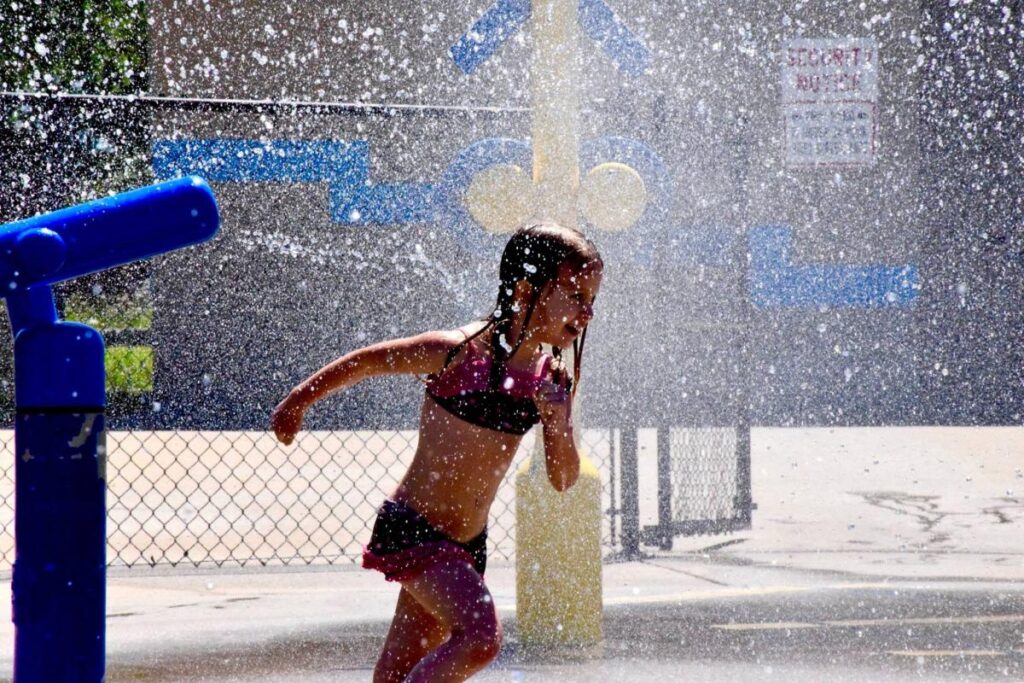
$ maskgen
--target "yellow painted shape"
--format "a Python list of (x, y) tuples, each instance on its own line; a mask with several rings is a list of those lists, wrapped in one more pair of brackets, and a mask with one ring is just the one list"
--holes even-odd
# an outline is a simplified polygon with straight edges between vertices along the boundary
[(539, 219), (550, 219), (569, 227), (576, 227), (578, 222), (578, 196), (580, 185), (579, 156), (579, 68), (578, 45), (579, 41), (578, 0), (533, 0), (530, 30), (533, 46), (531, 65), (531, 82), (533, 166), (533, 179), (537, 189), (535, 215)]
[(509, 164), (499, 164), (489, 167), (474, 177), (465, 195), (466, 207), (476, 222), (489, 232), (499, 234), (511, 232), (528, 220), (534, 208), (535, 200), (535, 191), (531, 177), (520, 167)]
[(729, 588), (700, 591), (691, 591), (684, 593), (644, 596), (624, 596), (605, 599), (605, 605), (665, 604), (678, 603), (690, 601), (700, 601), (752, 596), (810, 592), (821, 590), (853, 590), (887, 588), (891, 588), (890, 584), (876, 583), (866, 583), (864, 584), (843, 584), (820, 586), (778, 586)]
[(647, 202), (647, 190), (642, 178), (636, 170), (624, 164), (616, 162), (606, 162), (592, 168), (587, 174), (582, 184), (580, 198), (580, 208), (585, 219), (595, 227), (604, 231), (616, 232), (625, 230), (636, 224), (645, 209)]
[(911, 650), (909, 651), (887, 651), (888, 654), (897, 656), (920, 657), (962, 657), (985, 656), (1005, 656), (1007, 653), (1001, 651), (989, 650)]
[(597, 469), (587, 457), (581, 455), (580, 474), (577, 483), (563, 494), (556, 491), (548, 481), (543, 466), (531, 468), (532, 458), (525, 461), (516, 473), (516, 591), (517, 637), (524, 647), (585, 646), (598, 643), (602, 637), (601, 526), (600, 476)]
[(825, 621), (824, 623), (833, 626), (859, 627), (903, 625), (930, 625), (1004, 623), (1024, 622), (1024, 615), (1020, 614), (1010, 615), (985, 615), (953, 616), (918, 618), (909, 618)]
[[(789, 622), (774, 622), (723, 624), (712, 625), (712, 628), (720, 630), (747, 631), (829, 627), (852, 627), (861, 628), (878, 626), (883, 627), (914, 625), (942, 625), (965, 624), (1010, 623), (1024, 621), (1024, 615), (972, 615), (960, 617), (956, 616), (921, 618), (907, 618), (856, 620), (830, 620), (817, 623)], [(925, 651), (932, 654), (946, 651)], [(892, 654), (905, 654), (899, 651)]]
[(767, 623), (750, 623), (720, 624), (712, 625), (712, 629), (732, 631), (750, 631), (773, 630), (793, 630), (798, 629), (819, 628), (818, 624), (798, 622), (769, 622)]

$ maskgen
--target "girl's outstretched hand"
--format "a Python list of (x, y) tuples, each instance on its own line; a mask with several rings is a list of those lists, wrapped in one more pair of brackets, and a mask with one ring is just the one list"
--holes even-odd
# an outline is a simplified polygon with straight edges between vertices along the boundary
[(271, 426), (278, 440), (285, 445), (291, 445), (297, 432), (301, 429), (304, 412), (304, 408), (296, 403), (290, 395), (276, 406), (271, 415), (270, 420)]

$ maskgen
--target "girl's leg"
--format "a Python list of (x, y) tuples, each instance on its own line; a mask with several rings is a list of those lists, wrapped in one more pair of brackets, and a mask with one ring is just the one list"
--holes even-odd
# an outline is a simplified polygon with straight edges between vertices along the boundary
[(429, 652), (444, 642), (449, 633), (440, 622), (403, 588), (399, 595), (393, 620), (384, 646), (374, 672), (373, 683), (402, 683), (412, 668)]
[(406, 683), (450, 683), (461, 682), (485, 667), (498, 655), (501, 639), (501, 630), (493, 600), (481, 577), (468, 562), (450, 560), (433, 566), (417, 577), (403, 583), (403, 587), (451, 633), (449, 639), (425, 656), (412, 670), (406, 679)]

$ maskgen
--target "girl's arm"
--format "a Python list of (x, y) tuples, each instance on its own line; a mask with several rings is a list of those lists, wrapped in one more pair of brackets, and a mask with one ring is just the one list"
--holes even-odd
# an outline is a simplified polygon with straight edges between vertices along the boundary
[(350, 352), (320, 369), (297, 386), (280, 402), (271, 414), (271, 425), (278, 439), (285, 444), (290, 444), (301, 426), (305, 411), (316, 402), (335, 392), (349, 387), (361, 381), (378, 375), (399, 374), (425, 374), (435, 371), (443, 364), (446, 354), (459, 339), (454, 332), (436, 331), (407, 338), (385, 341)]
[(547, 477), (556, 490), (563, 492), (575, 484), (578, 478), (580, 458), (576, 447), (571, 414), (571, 397), (563, 383), (546, 382), (539, 391), (535, 399), (541, 414)]

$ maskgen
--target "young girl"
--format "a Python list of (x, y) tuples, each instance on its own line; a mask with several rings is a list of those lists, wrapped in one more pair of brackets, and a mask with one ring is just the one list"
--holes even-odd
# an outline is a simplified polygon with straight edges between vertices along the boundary
[[(495, 659), (502, 638), (495, 608), (483, 578), (486, 561), (486, 525), (491, 504), (524, 434), (539, 421), (542, 425), (547, 477), (556, 490), (564, 491), (575, 483), (580, 469), (571, 416), (572, 397), (578, 384), (585, 330), (593, 315), (593, 303), (601, 282), (603, 263), (594, 245), (577, 230), (543, 222), (516, 230), (502, 254), (497, 304), (492, 316), (454, 330), (436, 331), (375, 344), (344, 355), (299, 384), (274, 410), (270, 422), (279, 440), (289, 445), (301, 426), (303, 414), (314, 402), (372, 376), (403, 373), (426, 376), (426, 394), (421, 411), (418, 447), (408, 471), (380, 510), (362, 560), (364, 567), (380, 571), (402, 585), (390, 630), (375, 670), (374, 683), (463, 681)], [(571, 344), (574, 349), (574, 379), (569, 379), (561, 360), (561, 350)], [(550, 355), (540, 345), (551, 345)]]

